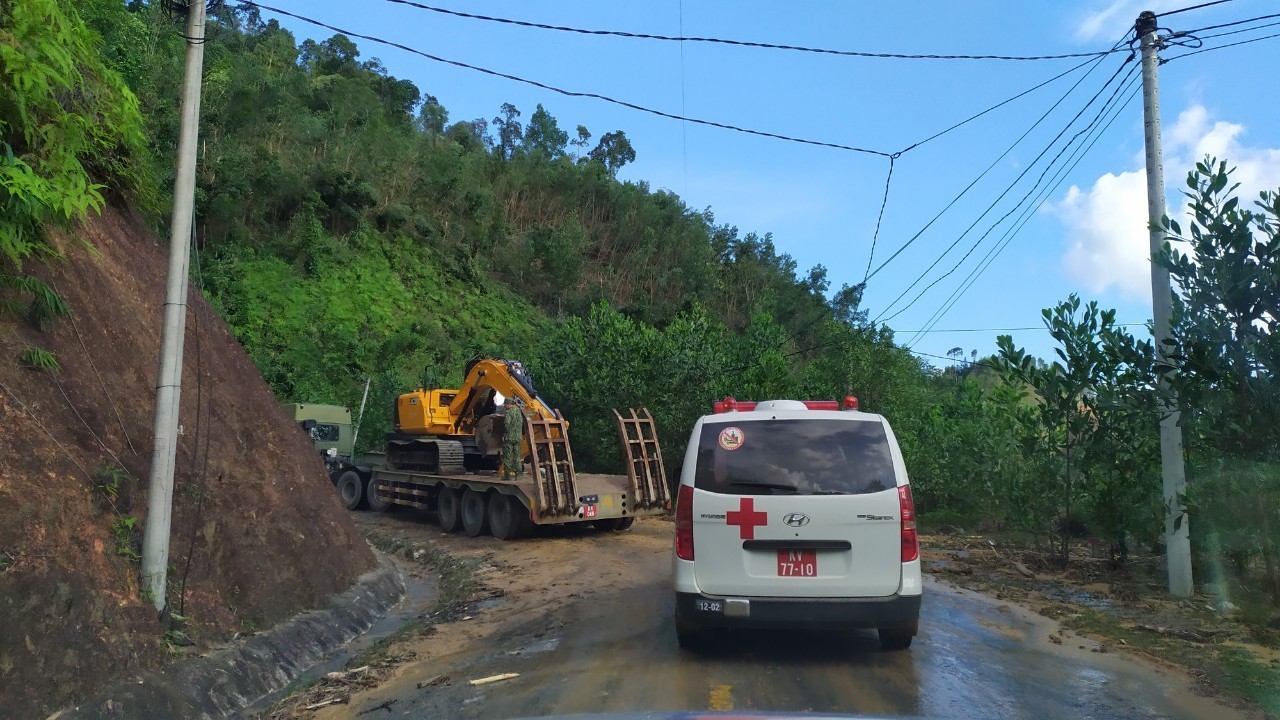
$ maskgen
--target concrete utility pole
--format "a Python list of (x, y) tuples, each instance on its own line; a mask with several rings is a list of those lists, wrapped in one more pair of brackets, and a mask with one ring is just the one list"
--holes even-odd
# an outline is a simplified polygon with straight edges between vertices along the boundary
[(203, 0), (190, 0), (186, 20), (187, 49), (170, 244), (170, 256), (156, 399), (153, 454), (149, 479), (148, 508), (141, 566), (141, 579), (158, 611), (165, 610), (168, 556), (172, 515), (173, 478), (175, 468), (185, 326), (189, 254), (192, 229), (198, 130), (199, 123), (206, 8)]
[(1151, 277), (1156, 360), (1160, 387), (1165, 391), (1158, 400), (1164, 502), (1166, 507), (1165, 532), (1169, 592), (1176, 597), (1189, 597), (1194, 591), (1189, 536), (1189, 516), (1182, 500), (1186, 485), (1180, 414), (1175, 404), (1168, 403), (1169, 378), (1173, 371), (1167, 357), (1172, 310), (1172, 294), (1169, 272), (1153, 258), (1162, 251), (1166, 238), (1161, 222), (1166, 213), (1158, 93), (1159, 40), (1157, 36), (1157, 16), (1147, 11), (1140, 14), (1135, 24), (1136, 35), (1141, 41), (1141, 52), (1148, 202), (1150, 224)]

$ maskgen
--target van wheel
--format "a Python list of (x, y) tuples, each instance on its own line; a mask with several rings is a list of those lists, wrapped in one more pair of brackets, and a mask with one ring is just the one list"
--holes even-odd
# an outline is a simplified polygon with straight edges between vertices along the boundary
[(457, 532), (461, 526), (461, 519), (459, 495), (455, 489), (448, 487), (443, 487), (439, 490), (436, 503), (438, 519), (441, 529), (447, 533)]
[(348, 470), (341, 473), (338, 477), (335, 484), (345, 508), (352, 511), (365, 507), (364, 484), (358, 473), (352, 470)]
[(490, 529), (494, 537), (504, 541), (518, 539), (527, 535), (532, 525), (528, 517), (528, 510), (514, 497), (502, 494), (491, 496), (488, 502), (488, 517)]
[(384, 513), (389, 511), (393, 506), (390, 493), (391, 489), (388, 483), (384, 483), (380, 482), (375, 479), (371, 479), (367, 485), (366, 496), (368, 507), (375, 512)]
[(603, 519), (594, 521), (593, 526), (598, 530), (605, 532), (618, 532), (628, 530), (634, 523), (634, 517), (629, 517)]
[(908, 629), (888, 629), (882, 628), (878, 630), (881, 649), (885, 651), (899, 651), (908, 649), (911, 645), (914, 633)]
[(487, 504), (485, 494), (468, 489), (462, 496), (461, 507), (461, 518), (464, 534), (470, 537), (476, 537), (489, 532), (489, 525), (487, 513)]

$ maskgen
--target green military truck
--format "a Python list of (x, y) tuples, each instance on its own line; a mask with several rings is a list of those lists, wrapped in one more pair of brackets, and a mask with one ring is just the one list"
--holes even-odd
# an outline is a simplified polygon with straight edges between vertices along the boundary
[(350, 409), (340, 406), (317, 404), (290, 403), (285, 405), (286, 410), (308, 434), (313, 444), (322, 456), (331, 479), (337, 489), (345, 507), (350, 511), (367, 507), (366, 488), (371, 475), (373, 466), (377, 464), (379, 453), (368, 454), (358, 459), (354, 457), (355, 429), (352, 422)]

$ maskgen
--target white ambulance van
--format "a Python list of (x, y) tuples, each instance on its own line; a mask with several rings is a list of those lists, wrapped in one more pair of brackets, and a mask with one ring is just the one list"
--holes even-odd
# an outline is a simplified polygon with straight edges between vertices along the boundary
[(674, 571), (677, 634), (681, 647), (694, 648), (715, 628), (878, 629), (881, 646), (887, 650), (907, 649), (917, 632), (922, 590), (921, 569), (911, 490), (902, 456), (889, 423), (882, 416), (858, 411), (855, 397), (842, 402), (779, 400), (751, 403), (725, 398), (695, 424), (682, 469), (676, 508)]

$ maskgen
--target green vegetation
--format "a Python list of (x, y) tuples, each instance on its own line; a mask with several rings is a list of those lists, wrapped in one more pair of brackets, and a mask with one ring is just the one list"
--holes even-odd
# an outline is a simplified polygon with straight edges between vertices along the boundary
[(141, 556), (138, 551), (140, 528), (136, 518), (131, 517), (119, 516), (112, 522), (112, 532), (116, 542), (116, 549), (117, 555), (135, 561), (140, 561)]
[[(1067, 562), (1071, 545), (1087, 534), (1109, 541), (1118, 560), (1132, 547), (1160, 550), (1164, 509), (1160, 495), (1153, 348), (1115, 326), (1114, 313), (1073, 296), (1043, 314), (1059, 348), (1054, 362), (1040, 362), (1003, 337), (995, 356), (936, 370), (895, 345), (892, 330), (867, 323), (859, 287), (831, 288), (822, 265), (804, 271), (766, 235), (740, 232), (668, 192), (617, 177), (639, 152), (620, 129), (595, 136), (581, 124), (571, 134), (541, 105), (528, 114), (502, 103), (494, 117), (458, 121), (425, 89), (391, 75), (345, 36), (302, 42), (255, 12), (222, 8), (214, 12), (207, 42), (193, 278), (214, 303), (281, 400), (355, 404), (373, 379), (359, 451), (379, 444), (394, 396), (415, 386), (459, 383), (465, 360), (478, 353), (523, 359), (544, 392), (573, 422), (575, 455), (583, 470), (619, 469), (611, 408), (644, 405), (653, 410), (674, 473), (690, 423), (718, 397), (859, 397), (863, 408), (889, 416), (903, 448), (924, 519), (1022, 534)], [(23, 259), (53, 255), (40, 230), (83, 217), (116, 193), (133, 198), (161, 227), (176, 137), (183, 40), (156, 3), (115, 0), (0, 0), (0, 219), (3, 242), (0, 297), (9, 313), (39, 324), (71, 312), (52, 291), (20, 271)], [(1179, 287), (1174, 361), (1192, 471), (1188, 499), (1198, 575), (1245, 607), (1261, 587), (1280, 605), (1280, 397), (1276, 259), (1280, 195), (1266, 193), (1252, 210), (1240, 205), (1225, 164), (1206, 160), (1187, 181), (1194, 219), (1186, 232), (1170, 221), (1175, 243), (1163, 257)]]
[(20, 359), (29, 369), (40, 370), (51, 373), (56, 373), (60, 371), (61, 367), (53, 353), (42, 348), (31, 346), (22, 351)]
[(126, 471), (112, 465), (106, 465), (97, 469), (94, 475), (95, 488), (107, 499), (110, 505), (114, 507), (116, 502), (119, 498), (122, 482), (130, 479)]
[(0, 292), (8, 293), (0, 309), (13, 316), (21, 313), (21, 305), (13, 296), (31, 299), (30, 314), (37, 324), (68, 313), (62, 301), (43, 283), (21, 272), (25, 259), (56, 257), (60, 251), (48, 243), (47, 227), (68, 227), (102, 207), (107, 187), (141, 196), (145, 193), (146, 145), (143, 122), (136, 98), (119, 74), (107, 68), (98, 54), (98, 38), (80, 19), (73, 4), (62, 0), (0, 0)]

